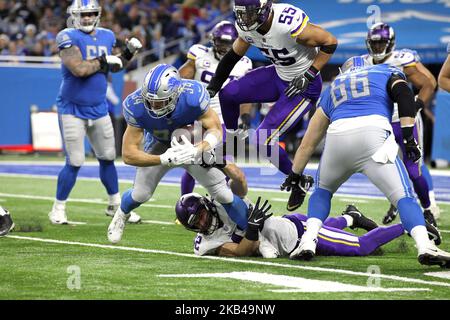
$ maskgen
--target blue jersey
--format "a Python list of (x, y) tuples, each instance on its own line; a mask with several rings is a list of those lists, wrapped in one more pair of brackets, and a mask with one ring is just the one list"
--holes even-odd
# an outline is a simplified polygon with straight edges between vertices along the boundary
[(390, 123), (393, 111), (393, 103), (388, 93), (387, 88), (388, 81), (394, 73), (398, 74), (405, 78), (402, 72), (398, 69), (385, 64), (370, 66), (358, 69), (352, 72), (344, 73), (338, 76), (322, 94), (318, 104), (322, 109), (331, 122), (341, 119), (350, 118), (373, 115), (378, 115), (386, 117)]
[[(62, 65), (62, 74), (63, 78), (57, 101), (59, 112), (63, 114), (72, 114), (81, 118), (90, 119), (94, 119), (107, 115), (108, 107), (106, 100), (107, 80), (107, 75), (99, 72), (85, 78), (75, 77), (65, 65)], [(115, 45), (115, 37), (113, 32), (107, 29), (101, 28), (95, 28), (95, 34), (88, 34), (76, 29), (68, 28), (61, 31), (57, 36), (57, 45), (60, 50), (66, 49), (72, 46), (76, 46), (80, 49), (83, 60), (90, 60), (102, 55), (108, 55), (112, 54), (112, 49)]]
[(157, 141), (169, 145), (171, 140), (172, 133), (177, 129), (193, 123), (209, 109), (210, 97), (204, 85), (197, 81), (193, 80), (182, 80), (182, 92), (179, 97), (177, 104), (173, 112), (165, 117), (157, 118), (145, 108), (141, 94), (141, 88), (128, 96), (123, 103), (123, 111), (124, 117), (128, 125), (145, 130), (145, 149), (148, 150), (150, 146)]
[(447, 53), (450, 54), (450, 43), (449, 41), (447, 48)]

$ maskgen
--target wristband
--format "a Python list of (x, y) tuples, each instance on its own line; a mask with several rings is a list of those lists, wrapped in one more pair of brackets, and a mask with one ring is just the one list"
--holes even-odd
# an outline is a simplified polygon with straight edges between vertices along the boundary
[(311, 67), (305, 72), (305, 76), (309, 81), (313, 81), (315, 78), (320, 72), (318, 69), (313, 66), (309, 66)]

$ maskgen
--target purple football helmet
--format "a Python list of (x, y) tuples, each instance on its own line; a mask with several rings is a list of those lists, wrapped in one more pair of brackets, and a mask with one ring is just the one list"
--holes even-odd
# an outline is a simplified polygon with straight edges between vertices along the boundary
[(223, 21), (217, 24), (216, 24), (214, 28), (212, 29), (210, 37), (213, 45), (213, 49), (217, 59), (221, 59), (231, 48), (234, 42), (238, 37), (238, 33), (236, 28), (235, 28), (234, 24), (228, 21)]
[(188, 230), (201, 233), (207, 235), (211, 234), (220, 227), (221, 223), (216, 206), (212, 201), (205, 197), (204, 197), (197, 193), (191, 193), (183, 195), (177, 202), (175, 209), (177, 218), (182, 225)]
[(256, 29), (269, 19), (272, 8), (272, 0), (235, 0), (234, 7), (234, 11), (236, 19), (236, 22), (240, 29), (244, 31), (251, 31)]
[(372, 26), (369, 30), (367, 36), (366, 43), (369, 53), (375, 61), (380, 61), (388, 57), (392, 53), (395, 48), (395, 35), (394, 31), (392, 27), (385, 23), (377, 23)]

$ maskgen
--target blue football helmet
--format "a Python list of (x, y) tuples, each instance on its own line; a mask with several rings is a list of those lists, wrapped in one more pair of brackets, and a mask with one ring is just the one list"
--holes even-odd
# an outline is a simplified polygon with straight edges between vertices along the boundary
[(185, 228), (191, 231), (202, 233), (206, 235), (210, 235), (220, 227), (222, 222), (219, 218), (216, 205), (212, 201), (205, 197), (204, 197), (197, 193), (190, 193), (182, 196), (177, 202), (175, 208), (177, 218)]
[(165, 116), (173, 112), (175, 108), (182, 89), (180, 74), (176, 68), (167, 64), (160, 64), (150, 70), (146, 76), (142, 87), (141, 94), (146, 108), (153, 117), (160, 118)]
[(91, 33), (98, 25), (100, 21), (101, 13), (101, 8), (97, 1), (98, 0), (74, 0), (71, 6), (67, 10), (70, 15), (71, 16), (74, 28), (78, 29), (86, 33)]
[(239, 28), (244, 31), (250, 31), (255, 30), (261, 26), (265, 22), (269, 19), (272, 8), (272, 0), (235, 0), (234, 7), (234, 11), (236, 19), (236, 22)]

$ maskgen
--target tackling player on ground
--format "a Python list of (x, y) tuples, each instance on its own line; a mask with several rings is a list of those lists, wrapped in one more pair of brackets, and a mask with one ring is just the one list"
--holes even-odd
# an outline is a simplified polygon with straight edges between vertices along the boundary
[[(101, 9), (96, 0), (74, 0), (72, 6), (68, 9), (75, 27), (63, 29), (58, 35), (56, 39), (60, 53), (63, 79), (57, 99), (57, 103), (61, 132), (63, 139), (66, 156), (66, 164), (59, 174), (57, 184), (56, 198), (52, 210), (49, 214), (50, 221), (54, 224), (67, 224), (66, 207), (66, 201), (75, 183), (79, 170), (85, 161), (84, 139), (88, 137), (100, 166), (100, 178), (109, 196), (109, 204), (105, 212), (109, 216), (113, 216), (120, 203), (120, 197), (117, 173), (114, 163), (116, 155), (114, 133), (106, 99), (108, 73), (120, 71), (142, 46), (138, 39), (133, 38), (128, 41), (125, 51), (118, 56), (111, 55), (116, 42), (113, 32), (107, 29), (97, 27), (100, 21)], [(134, 213), (129, 222), (139, 222), (141, 218)]]
[[(307, 14), (297, 7), (287, 4), (272, 4), (272, 0), (235, 0), (234, 9), (239, 36), (235, 41), (232, 48), (222, 59), (217, 68), (216, 73), (208, 87), (211, 97), (220, 91), (219, 95), (223, 118), (227, 129), (238, 129), (239, 106), (244, 103), (260, 103), (277, 101), (258, 128), (252, 142), (264, 151), (259, 153), (267, 156), (284, 174), (291, 175), (292, 179), (297, 180), (302, 178), (291, 172), (291, 162), (286, 151), (279, 146), (278, 139), (294, 128), (319, 98), (322, 87), (320, 71), (329, 60), (337, 47), (337, 40), (333, 35), (309, 21)], [(223, 84), (236, 64), (241, 60), (251, 45), (256, 47), (273, 62), (271, 66), (255, 69), (239, 79), (231, 82), (221, 90)], [(295, 210), (300, 204), (302, 190), (295, 189), (288, 204), (288, 210)], [(278, 151), (279, 159), (270, 158)]]

